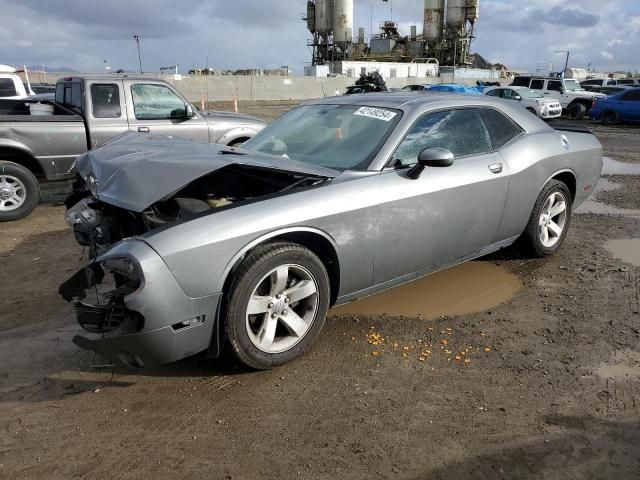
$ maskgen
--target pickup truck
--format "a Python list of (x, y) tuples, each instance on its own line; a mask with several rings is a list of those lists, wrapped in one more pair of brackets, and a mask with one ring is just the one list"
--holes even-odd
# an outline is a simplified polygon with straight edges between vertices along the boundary
[(578, 119), (582, 119), (592, 106), (594, 101), (599, 98), (604, 98), (606, 95), (601, 94), (584, 90), (576, 79), (562, 78), (550, 77), (552, 78), (524, 76), (517, 76), (513, 81), (512, 86), (519, 86), (528, 88), (537, 92), (547, 98), (556, 100), (561, 104), (563, 111), (567, 113), (573, 118)]
[(57, 181), (73, 178), (76, 156), (105, 144), (117, 136), (128, 131), (178, 137), (193, 140), (234, 146), (242, 143), (252, 137), (266, 125), (262, 120), (245, 115), (223, 112), (199, 112), (170, 84), (160, 80), (111, 75), (101, 76), (67, 77), (56, 82), (55, 101), (39, 102), (35, 99), (0, 100), (0, 222), (16, 220), (26, 216), (38, 205), (40, 194), (39, 181)]

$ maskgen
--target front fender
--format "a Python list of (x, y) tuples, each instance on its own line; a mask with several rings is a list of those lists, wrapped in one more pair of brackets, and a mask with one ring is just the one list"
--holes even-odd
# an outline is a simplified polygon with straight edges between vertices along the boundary
[(230, 144), (239, 139), (243, 139), (250, 138), (254, 136), (258, 133), (258, 129), (254, 127), (250, 126), (243, 126), (234, 128), (226, 132), (216, 140), (216, 143), (226, 145)]

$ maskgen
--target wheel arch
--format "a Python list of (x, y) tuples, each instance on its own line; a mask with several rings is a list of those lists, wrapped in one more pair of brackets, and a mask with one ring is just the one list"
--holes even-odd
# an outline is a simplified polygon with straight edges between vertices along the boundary
[(572, 202), (575, 201), (576, 196), (577, 192), (577, 179), (574, 172), (568, 169), (556, 173), (545, 182), (545, 186), (550, 180), (557, 180), (563, 182), (569, 189), (572, 198)]
[(0, 148), (0, 161), (6, 161), (15, 163), (24, 167), (27, 169), (38, 178), (44, 177), (45, 173), (41, 165), (32, 153), (27, 150), (13, 146), (6, 146), (2, 145)]
[(286, 241), (301, 245), (309, 249), (319, 258), (326, 268), (330, 285), (330, 307), (337, 301), (340, 285), (340, 266), (336, 242), (331, 236), (322, 230), (306, 227), (295, 227), (271, 232), (258, 238), (241, 249), (228, 264), (223, 274), (224, 282), (222, 292), (228, 292), (237, 269), (250, 251), (261, 245), (278, 241)]

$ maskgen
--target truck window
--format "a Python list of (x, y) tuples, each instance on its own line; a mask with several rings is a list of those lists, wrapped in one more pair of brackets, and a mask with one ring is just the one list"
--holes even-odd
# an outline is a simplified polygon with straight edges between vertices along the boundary
[(149, 84), (136, 84), (131, 87), (135, 117), (139, 120), (148, 120), (171, 119), (184, 118), (186, 114), (185, 102), (179, 97), (168, 87), (163, 85)]
[(55, 102), (78, 110), (82, 110), (82, 90), (80, 82), (60, 82), (56, 86)]
[(563, 90), (563, 86), (561, 81), (550, 81), (549, 80), (547, 89), (551, 91), (555, 91), (562, 92)]
[(121, 111), (118, 85), (114, 84), (91, 84), (92, 110), (93, 118), (119, 118), (121, 115)]
[(530, 79), (531, 81), (530, 77), (515, 77), (512, 84), (514, 86), (522, 86), (529, 87)]
[(10, 97), (18, 95), (13, 79), (9, 78), (0, 78), (0, 97)]
[(531, 83), (530, 89), (534, 89), (542, 90), (544, 87), (544, 80), (542, 79), (533, 79), (531, 82)]

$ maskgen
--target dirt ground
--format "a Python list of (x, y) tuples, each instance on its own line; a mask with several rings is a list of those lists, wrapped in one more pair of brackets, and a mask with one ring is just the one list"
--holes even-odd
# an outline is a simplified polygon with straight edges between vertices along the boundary
[[(63, 187), (48, 188), (44, 203), (27, 219), (0, 226), (0, 478), (15, 479), (313, 478), (484, 479), (640, 479), (640, 266), (628, 264), (606, 247), (610, 239), (640, 240), (640, 215), (575, 214), (567, 241), (556, 256), (541, 260), (528, 258), (517, 246), (430, 280), (424, 295), (452, 294), (451, 303), (480, 305), (480, 312), (446, 316), (395, 317), (383, 314), (368, 315), (350, 311), (330, 317), (318, 343), (300, 359), (270, 372), (246, 372), (227, 359), (213, 360), (197, 357), (141, 374), (99, 368), (102, 360), (72, 345), (71, 338), (79, 330), (70, 307), (57, 296), (57, 286), (81, 265), (81, 254), (63, 220)], [(608, 154), (626, 162), (640, 164), (640, 129), (594, 127)], [(638, 208), (640, 177), (618, 176), (609, 179), (623, 187), (598, 193), (597, 199), (619, 208)], [(271, 119), (291, 105), (259, 105), (250, 112)], [(509, 284), (507, 297), (490, 300), (501, 305), (477, 303), (475, 298), (489, 298), (484, 292), (504, 291)]]

